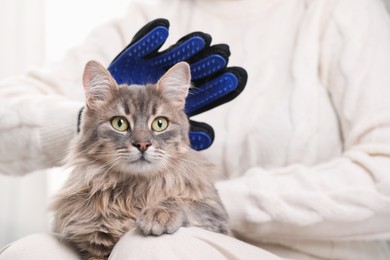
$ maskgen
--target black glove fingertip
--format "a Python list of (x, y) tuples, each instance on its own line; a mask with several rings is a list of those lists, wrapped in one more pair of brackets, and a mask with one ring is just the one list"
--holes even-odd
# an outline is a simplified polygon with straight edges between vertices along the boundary
[(224, 58), (226, 62), (226, 66), (227, 65), (229, 60), (230, 54), (230, 50), (228, 45), (226, 44), (219, 44), (217, 45), (210, 46), (208, 47), (203, 49), (199, 54), (192, 57), (187, 60), (188, 63), (191, 64), (195, 63), (210, 56), (215, 55), (215, 54), (220, 56)]
[(199, 37), (203, 39), (205, 43), (205, 47), (206, 49), (209, 45), (210, 46), (212, 39), (211, 35), (208, 34), (203, 32), (197, 31), (186, 35), (179, 39), (175, 45), (179, 45), (179, 44), (184, 42), (193, 37)]
[(170, 25), (168, 20), (163, 18), (158, 18), (148, 23), (139, 30), (134, 36), (132, 40), (129, 45), (130, 45), (139, 40), (155, 28), (159, 26), (162, 26), (167, 28), (168, 30)]
[(189, 135), (190, 139), (191, 147), (195, 150), (199, 151), (204, 150), (208, 148), (212, 145), (215, 136), (213, 128), (209, 125), (205, 123), (189, 120), (190, 122), (190, 131)]
[(80, 131), (81, 124), (82, 114), (84, 110), (84, 107), (82, 107), (79, 112), (78, 114), (77, 123), (77, 133), (81, 132)]
[(185, 110), (187, 115), (190, 116), (196, 115), (228, 102), (237, 97), (244, 89), (247, 81), (247, 73), (242, 67), (228, 67), (221, 72), (199, 85), (195, 85), (195, 87), (191, 89), (189, 94), (187, 97)]

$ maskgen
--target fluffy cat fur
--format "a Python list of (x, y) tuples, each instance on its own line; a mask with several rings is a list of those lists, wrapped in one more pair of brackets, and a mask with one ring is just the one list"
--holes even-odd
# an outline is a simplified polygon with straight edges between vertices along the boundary
[[(75, 247), (84, 259), (107, 259), (116, 242), (130, 229), (137, 228), (146, 235), (158, 235), (175, 232), (179, 227), (195, 226), (225, 234), (229, 233), (227, 225), (227, 215), (213, 185), (217, 173), (215, 167), (198, 153), (190, 148), (188, 135), (189, 129), (188, 119), (184, 112), (184, 102), (190, 86), (190, 73), (188, 64), (183, 62), (172, 67), (155, 85), (139, 86), (117, 85), (107, 70), (98, 62), (90, 60), (85, 67), (83, 81), (87, 103), (82, 115), (81, 130), (77, 137), (73, 140), (67, 160), (67, 166), (71, 173), (64, 186), (56, 196), (51, 206), (54, 213), (54, 231)], [(152, 121), (161, 115), (168, 120), (169, 124), (166, 130), (159, 132), (151, 130)], [(112, 119), (117, 116), (125, 118), (129, 124), (129, 129), (123, 132), (115, 130), (112, 125)]]

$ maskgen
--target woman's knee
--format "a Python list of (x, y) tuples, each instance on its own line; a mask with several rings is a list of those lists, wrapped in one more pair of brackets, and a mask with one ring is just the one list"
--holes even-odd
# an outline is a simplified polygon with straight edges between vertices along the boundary
[(208, 243), (200, 239), (193, 235), (190, 229), (185, 228), (181, 228), (173, 234), (166, 234), (159, 236), (146, 236), (137, 230), (131, 230), (122, 237), (115, 246), (109, 258), (111, 260), (148, 259), (226, 259), (219, 251), (219, 250), (213, 247)]
[(80, 260), (77, 254), (66, 244), (58, 240), (54, 235), (46, 234), (34, 234), (22, 238), (10, 244), (4, 248), (0, 252), (0, 260), (50, 260), (54, 259), (59, 260)]
[(282, 259), (264, 250), (229, 236), (193, 227), (191, 228), (181, 228), (173, 234), (167, 234), (160, 236), (145, 236), (136, 230), (131, 230), (122, 237), (115, 246), (109, 259), (110, 260), (151, 259), (228, 259), (260, 259), (279, 260)]

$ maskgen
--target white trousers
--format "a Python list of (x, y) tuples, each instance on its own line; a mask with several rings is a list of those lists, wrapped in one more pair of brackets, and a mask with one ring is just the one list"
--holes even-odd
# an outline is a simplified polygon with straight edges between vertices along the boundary
[[(122, 237), (115, 246), (110, 256), (109, 260), (136, 260), (181, 259), (189, 260), (196, 259), (210, 259), (214, 260), (225, 259), (244, 259), (246, 260), (257, 259), (275, 260), (280, 258), (266, 251), (254, 246), (231, 237), (197, 228), (180, 228), (176, 233), (159, 236), (147, 236), (141, 235), (137, 230), (131, 230)], [(55, 236), (47, 234), (35, 234), (23, 238), (13, 243), (2, 249), (0, 253), (0, 260), (80, 260), (77, 254), (67, 245), (59, 241)]]

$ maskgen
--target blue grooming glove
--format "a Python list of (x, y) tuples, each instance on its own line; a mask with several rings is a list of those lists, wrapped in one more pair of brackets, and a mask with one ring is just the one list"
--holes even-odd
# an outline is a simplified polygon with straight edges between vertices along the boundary
[[(186, 101), (185, 112), (190, 117), (213, 108), (229, 101), (239, 95), (244, 88), (247, 80), (247, 75), (245, 70), (239, 67), (226, 67), (230, 53), (228, 45), (222, 44), (210, 46), (211, 42), (211, 36), (201, 32), (195, 32), (187, 35), (182, 38), (175, 44), (162, 52), (158, 52), (161, 47), (165, 42), (169, 33), (169, 22), (165, 19), (156, 19), (146, 25), (138, 31), (128, 46), (113, 60), (108, 69), (118, 84), (141, 84), (156, 83), (165, 72), (172, 66), (181, 61), (187, 61), (190, 65), (192, 82), (194, 87), (191, 89)], [(192, 148), (196, 150), (202, 150), (210, 147), (214, 139), (214, 131), (208, 124), (197, 122), (190, 120), (190, 140)]]

